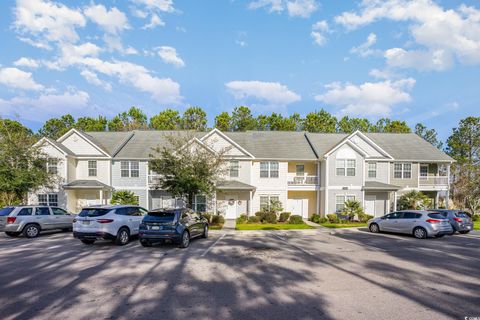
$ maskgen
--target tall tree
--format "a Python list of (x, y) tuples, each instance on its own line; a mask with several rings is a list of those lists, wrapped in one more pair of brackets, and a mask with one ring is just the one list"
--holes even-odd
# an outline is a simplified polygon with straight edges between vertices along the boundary
[(56, 140), (64, 134), (69, 130), (75, 126), (75, 120), (71, 114), (67, 114), (58, 118), (54, 118), (47, 120), (43, 126), (39, 130), (39, 135), (47, 137)]
[(332, 133), (336, 132), (337, 122), (336, 117), (332, 115), (323, 109), (319, 111), (311, 112), (305, 117), (304, 124), (304, 130), (311, 132)]
[(269, 116), (267, 117), (268, 125), (268, 129), (271, 131), (281, 131), (284, 125), (284, 119), (282, 115), (274, 112)]
[(108, 123), (108, 127), (109, 131), (128, 131), (138, 129), (143, 129), (147, 128), (147, 117), (145, 113), (140, 109), (134, 106), (132, 106), (127, 112), (123, 112), (117, 115), (111, 119)]
[(50, 186), (54, 180), (56, 176), (50, 173), (46, 169), (47, 157), (39, 147), (32, 146), (36, 139), (30, 130), (24, 127), (16, 121), (0, 118), (0, 205), (10, 205), (23, 202), (28, 192), (34, 191), (42, 186)]
[(220, 130), (223, 131), (231, 131), (232, 129), (232, 119), (229, 114), (229, 113), (224, 111), (215, 117), (215, 127)]
[(251, 111), (248, 107), (244, 106), (239, 106), (241, 107), (235, 107), (232, 113), (232, 126), (234, 131), (239, 131), (254, 130), (256, 127), (256, 123), (255, 119), (252, 115)]
[(264, 115), (258, 115), (256, 119), (256, 130), (263, 131), (269, 130), (268, 129), (268, 117)]
[(207, 123), (206, 114), (202, 108), (198, 107), (189, 107), (184, 113), (182, 119), (182, 128), (186, 130), (206, 131), (207, 127)]
[(97, 118), (89, 117), (84, 117), (78, 118), (74, 128), (76, 128), (83, 131), (106, 131), (107, 129), (108, 121), (106, 117), (102, 116), (98, 116)]
[(372, 129), (372, 125), (368, 119), (364, 118), (351, 118), (347, 116), (345, 116), (338, 122), (337, 127), (337, 131), (341, 133), (352, 133), (358, 130), (364, 132), (370, 132)]
[(383, 118), (378, 120), (374, 127), (374, 131), (376, 132), (391, 133), (410, 133), (411, 131), (410, 127), (407, 125), (405, 121), (386, 119), (388, 118)]
[(179, 113), (177, 110), (169, 109), (165, 109), (154, 116), (150, 118), (150, 128), (158, 130), (175, 130), (181, 128), (181, 118)]
[(420, 123), (417, 123), (415, 127), (415, 133), (419, 136), (439, 149), (442, 149), (443, 143), (437, 139), (437, 133), (435, 129), (429, 129), (424, 125)]

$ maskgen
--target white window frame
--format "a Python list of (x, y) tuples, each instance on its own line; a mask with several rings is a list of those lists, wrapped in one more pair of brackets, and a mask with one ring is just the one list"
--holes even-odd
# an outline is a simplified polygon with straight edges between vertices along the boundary
[[(336, 159), (335, 162), (335, 170), (336, 176), (355, 177), (356, 175), (356, 159)], [(352, 171), (353, 169), (353, 174), (349, 174), (349, 172), (351, 173)], [(339, 171), (339, 170), (343, 170), (344, 171)]]
[[(207, 197), (204, 195), (195, 195), (193, 201), (192, 205), (192, 209), (196, 212), (207, 212), (207, 203), (208, 205)], [(198, 207), (199, 205), (203, 205), (205, 206), (205, 210), (199, 210)], [(198, 200), (202, 198), (205, 200), (200, 201)]]
[(54, 158), (49, 158), (47, 161), (47, 172), (50, 174), (58, 174), (58, 166), (59, 160)]
[[(335, 212), (341, 212), (345, 207), (345, 202), (351, 200), (356, 201), (356, 196), (351, 194), (337, 194), (335, 197)], [(343, 202), (340, 203), (337, 199), (342, 198)], [(340, 209), (339, 207), (340, 205)]]
[[(377, 162), (368, 162), (367, 167), (368, 168), (367, 175), (368, 178), (377, 178)], [(371, 166), (372, 164), (374, 168), (372, 170)]]
[[(58, 206), (58, 193), (39, 193), (41, 194), (37, 194), (37, 201), (39, 205), (46, 206)], [(40, 197), (45, 197), (43, 201), (39, 200), (42, 198)], [(56, 200), (51, 199), (55, 196)]]
[[(419, 179), (424, 180), (428, 179), (429, 168), (429, 164), (420, 164), (419, 167)], [(422, 168), (426, 168), (426, 173), (424, 176), (422, 173)]]
[[(279, 176), (279, 162), (277, 161), (261, 161), (260, 164), (260, 178), (278, 178)], [(262, 163), (263, 165), (263, 170), (262, 167)]]
[(139, 161), (120, 161), (120, 165), (121, 177), (124, 178), (138, 178), (139, 176)]
[(96, 177), (97, 175), (97, 161), (95, 160), (88, 160), (88, 176), (91, 177)]
[[(411, 179), (412, 177), (412, 163), (394, 163), (394, 179)], [(411, 167), (408, 170), (404, 168), (407, 166)], [(399, 173), (400, 173), (400, 177), (399, 177), (395, 175)], [(399, 170), (397, 167), (398, 165), (400, 168)]]
[(280, 195), (276, 194), (263, 194), (259, 195), (259, 203), (261, 212), (263, 210), (265, 206), (264, 203), (262, 206), (262, 198), (267, 198), (267, 200), (266, 209), (269, 210), (271, 205), (271, 201), (274, 200), (280, 201)]
[(238, 160), (230, 160), (229, 165), (229, 175), (231, 178), (235, 178), (239, 177), (240, 165)]
[[(296, 176), (298, 176), (303, 177), (305, 174), (305, 165), (301, 163), (297, 163), (295, 166), (296, 171), (295, 172)], [(298, 167), (302, 167), (304, 169), (300, 172), (299, 172)]]

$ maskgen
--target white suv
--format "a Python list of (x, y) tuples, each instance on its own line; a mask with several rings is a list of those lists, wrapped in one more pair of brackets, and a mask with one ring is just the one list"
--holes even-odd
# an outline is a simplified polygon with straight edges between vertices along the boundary
[(109, 206), (95, 206), (84, 208), (78, 215), (74, 221), (73, 226), (73, 233), (74, 237), (79, 239), (85, 244), (92, 244), (99, 239), (105, 239), (114, 240), (117, 245), (124, 245), (129, 242), (130, 236), (138, 234), (140, 224), (144, 216), (148, 211), (143, 208), (138, 206), (126, 205), (111, 205)]

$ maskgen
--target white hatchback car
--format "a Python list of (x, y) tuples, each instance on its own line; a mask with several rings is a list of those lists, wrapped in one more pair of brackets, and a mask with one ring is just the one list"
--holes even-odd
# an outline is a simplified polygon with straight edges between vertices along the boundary
[(143, 207), (128, 205), (111, 205), (107, 206), (93, 206), (82, 209), (82, 210), (75, 219), (73, 225), (73, 236), (81, 241), (85, 244), (92, 244), (99, 239), (105, 239), (114, 240), (117, 245), (124, 245), (128, 243), (131, 236), (138, 234), (140, 224), (147, 211)]

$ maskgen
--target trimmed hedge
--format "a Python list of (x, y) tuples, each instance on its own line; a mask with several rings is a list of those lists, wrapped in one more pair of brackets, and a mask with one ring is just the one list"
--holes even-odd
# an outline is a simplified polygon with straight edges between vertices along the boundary
[(304, 222), (303, 223), (303, 218), (299, 215), (294, 215), (289, 218), (289, 224), (303, 224)]

